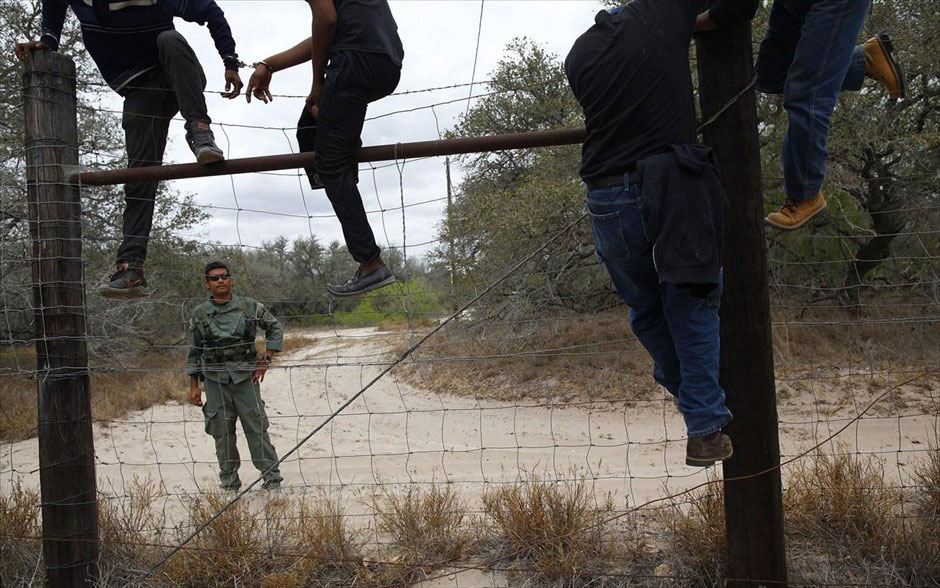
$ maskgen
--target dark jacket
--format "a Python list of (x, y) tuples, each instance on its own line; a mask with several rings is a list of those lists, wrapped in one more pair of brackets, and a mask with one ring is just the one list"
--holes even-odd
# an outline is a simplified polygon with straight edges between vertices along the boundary
[(57, 51), (68, 7), (72, 9), (80, 23), (84, 44), (108, 84), (119, 93), (130, 80), (158, 65), (157, 36), (162, 32), (174, 29), (173, 20), (175, 16), (202, 25), (207, 25), (226, 69), (238, 70), (238, 59), (231, 30), (220, 7), (212, 0), (77, 0), (42, 0), (42, 35), (40, 41), (53, 51)]
[(698, 144), (671, 144), (664, 152), (640, 160), (637, 164), (640, 186), (638, 204), (646, 236), (653, 245), (653, 259), (660, 281), (681, 284), (699, 284), (718, 285), (721, 266), (724, 210), (726, 197), (719, 180), (717, 163), (711, 148)]

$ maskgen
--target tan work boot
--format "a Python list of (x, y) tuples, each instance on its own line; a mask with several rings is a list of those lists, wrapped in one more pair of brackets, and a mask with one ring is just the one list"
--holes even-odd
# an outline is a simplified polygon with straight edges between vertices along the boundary
[(690, 437), (687, 442), (687, 447), (686, 464), (695, 467), (707, 467), (712, 465), (717, 461), (723, 461), (731, 457), (733, 453), (733, 448), (730, 438), (726, 435), (720, 432), (716, 432), (712, 434), (702, 437)]
[(778, 229), (785, 230), (790, 230), (797, 229), (827, 207), (826, 201), (822, 192), (820, 191), (815, 198), (799, 201), (791, 199), (787, 199), (779, 211), (769, 214), (765, 220), (768, 224)]
[(903, 77), (899, 67), (893, 57), (893, 43), (887, 33), (881, 33), (866, 41), (862, 46), (866, 57), (865, 75), (883, 85), (888, 91), (890, 97), (896, 99), (905, 97), (905, 87)]

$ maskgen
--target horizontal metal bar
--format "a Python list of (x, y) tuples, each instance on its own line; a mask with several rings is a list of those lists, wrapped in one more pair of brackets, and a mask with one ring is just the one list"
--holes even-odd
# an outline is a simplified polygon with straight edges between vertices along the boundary
[[(586, 136), (585, 128), (574, 128), (476, 137), (471, 137), (364, 147), (359, 150), (357, 158), (358, 162), (369, 162), (427, 157), (575, 144), (583, 142)], [(99, 171), (74, 171), (68, 175), (69, 181), (82, 185), (97, 186), (259, 172), (299, 168), (313, 165), (315, 155), (312, 151), (303, 153), (241, 158), (205, 165), (195, 163), (140, 167)]]

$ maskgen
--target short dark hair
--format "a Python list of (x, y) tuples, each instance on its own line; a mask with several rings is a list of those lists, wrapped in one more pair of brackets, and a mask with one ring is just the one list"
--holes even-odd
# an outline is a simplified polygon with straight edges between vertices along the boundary
[(204, 275), (208, 276), (209, 272), (216, 269), (224, 269), (229, 272), (229, 269), (226, 264), (220, 261), (212, 261), (205, 266)]

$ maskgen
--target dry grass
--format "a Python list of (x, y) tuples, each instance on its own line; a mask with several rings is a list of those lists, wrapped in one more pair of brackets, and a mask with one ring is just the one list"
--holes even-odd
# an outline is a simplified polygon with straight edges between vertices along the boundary
[[(184, 359), (179, 355), (151, 352), (144, 353), (126, 364), (131, 369), (112, 372), (91, 372), (90, 379), (92, 417), (95, 421), (105, 423), (122, 417), (128, 413), (171, 401), (186, 402), (190, 379), (185, 374)], [(34, 348), (0, 349), (0, 420), (0, 441), (16, 441), (35, 437), (37, 429), (37, 382), (30, 377), (36, 363)], [(299, 335), (285, 337), (283, 351), (293, 351), (315, 345), (318, 341)]]
[(42, 579), (41, 556), (41, 541), (35, 538), (40, 536), (40, 500), (38, 492), (22, 488), (21, 484), (15, 483), (8, 492), (0, 493), (0, 586), (30, 585), (33, 578)]
[(604, 583), (612, 575), (621, 575), (625, 566), (636, 570), (645, 553), (641, 550), (634, 553), (625, 553), (624, 544), (608, 520), (613, 513), (613, 502), (609, 499), (599, 506), (584, 479), (574, 483), (561, 484), (531, 477), (528, 481), (514, 485), (501, 486), (483, 494), (485, 517), (483, 521), (481, 547), (490, 565), (509, 571), (510, 575), (528, 585), (585, 586)]
[(656, 511), (653, 518), (666, 529), (662, 551), (662, 562), (656, 569), (657, 575), (678, 580), (675, 585), (690, 586), (720, 586), (725, 576), (726, 557), (725, 552), (726, 543), (723, 486), (717, 481), (686, 497), (688, 502), (674, 502), (667, 507)]
[(793, 542), (848, 547), (856, 554), (870, 559), (891, 556), (886, 550), (891, 550), (902, 541), (898, 522), (903, 500), (900, 490), (887, 484), (883, 463), (873, 458), (855, 457), (843, 445), (835, 455), (819, 453), (798, 462), (790, 470), (784, 498), (788, 534)]
[[(936, 346), (927, 342), (940, 340), (940, 323), (932, 319), (917, 320), (918, 310), (904, 304), (892, 308), (890, 300), (886, 300), (858, 318), (842, 310), (829, 308), (777, 309), (773, 311), (775, 360), (777, 367), (797, 370), (829, 364), (866, 366), (876, 370), (904, 366), (937, 365)], [(931, 307), (927, 305), (920, 311), (929, 315)]]
[[(415, 362), (398, 370), (401, 378), (417, 386), (471, 397), (513, 400), (540, 398), (618, 400), (644, 398), (661, 392), (651, 378), (651, 362), (629, 329), (626, 308), (620, 307), (594, 315), (564, 316), (554, 320), (502, 325), (463, 323), (452, 326), (426, 342), (414, 355)], [(779, 309), (774, 312), (774, 341), (777, 372), (792, 375), (846, 368), (872, 370), (922, 369), (937, 365), (936, 346), (926, 342), (940, 340), (940, 322), (897, 319), (916, 313), (906, 307), (899, 309), (883, 306), (859, 320), (838, 309)]]
[[(914, 492), (909, 502), (899, 488), (891, 486), (880, 460), (853, 455), (842, 448), (835, 454), (815, 454), (800, 462), (789, 471), (784, 499), (790, 580), (803, 584), (846, 585), (856, 584), (940, 586), (940, 500), (940, 457), (935, 450), (916, 468)], [(715, 483), (692, 495), (687, 503), (676, 503), (655, 516), (667, 530), (660, 548), (664, 561), (656, 570), (657, 575), (676, 578), (676, 586), (720, 586), (726, 578), (726, 567), (723, 493), (721, 483)]]
[(402, 495), (387, 493), (372, 498), (373, 507), (378, 516), (378, 530), (390, 538), (391, 544), (387, 551), (398, 564), (411, 570), (401, 569), (402, 578), (412, 582), (421, 579), (422, 574), (431, 570), (462, 559), (469, 545), (470, 535), (465, 525), (466, 505), (461, 502), (451, 486), (432, 485), (429, 489), (410, 488)]
[(459, 325), (447, 329), (429, 340), (413, 355), (415, 362), (403, 366), (397, 373), (407, 382), (423, 387), (467, 396), (511, 400), (531, 398), (557, 398), (562, 401), (585, 397), (612, 400), (628, 398), (644, 398), (657, 391), (651, 376), (651, 363), (646, 353), (630, 332), (625, 313), (620, 309), (574, 320), (570, 317), (511, 326)]
[[(107, 422), (121, 417), (127, 413), (170, 401), (185, 402), (188, 381), (179, 358), (151, 352), (140, 357), (134, 371), (106, 372), (91, 372), (90, 379), (92, 418), (99, 422)], [(35, 437), (37, 428), (37, 382), (26, 373), (7, 373), (0, 375), (0, 441), (14, 441)], [(35, 355), (31, 348), (27, 350), (17, 350), (18, 359), (25, 369), (35, 369)], [(141, 368), (153, 368), (155, 371), (136, 371)]]

